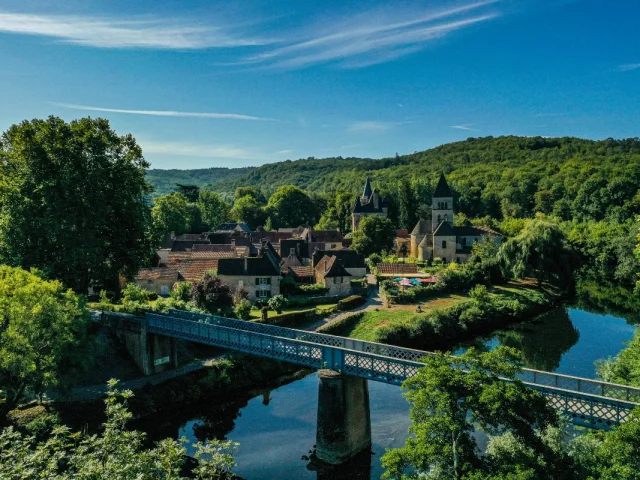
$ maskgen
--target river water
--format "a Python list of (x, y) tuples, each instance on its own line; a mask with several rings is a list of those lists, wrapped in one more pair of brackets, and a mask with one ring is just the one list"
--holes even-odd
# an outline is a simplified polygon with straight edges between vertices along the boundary
[[(214, 423), (230, 425), (224, 433), (218, 428), (209, 428), (212, 418), (194, 418), (179, 426), (178, 437), (184, 436), (193, 442), (213, 437), (225, 437), (240, 444), (236, 457), (238, 465), (234, 472), (246, 479), (281, 479), (368, 478), (379, 479), (383, 470), (379, 461), (386, 449), (400, 446), (404, 443), (409, 425), (409, 406), (398, 387), (369, 381), (373, 449), (373, 455), (351, 465), (331, 471), (315, 472), (306, 457), (315, 446), (318, 380), (314, 373), (302, 379), (255, 397), (239, 409), (231, 409), (235, 419), (215, 419)], [(594, 313), (575, 308), (561, 308), (510, 329), (459, 346), (454, 352), (460, 353), (471, 346), (487, 350), (499, 345), (513, 346), (524, 354), (526, 366), (532, 368), (591, 378), (597, 377), (593, 362), (618, 353), (632, 336), (636, 327), (623, 318), (611, 315)]]

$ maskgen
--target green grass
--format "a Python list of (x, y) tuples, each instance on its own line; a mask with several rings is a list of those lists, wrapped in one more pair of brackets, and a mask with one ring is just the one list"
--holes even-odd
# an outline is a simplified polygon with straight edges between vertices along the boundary
[[(418, 316), (425, 315), (436, 310), (449, 307), (468, 300), (468, 296), (459, 294), (444, 294), (426, 302), (413, 305), (408, 305), (396, 306), (390, 309), (382, 307), (376, 310), (369, 310), (365, 311), (363, 317), (347, 336), (354, 338), (370, 341), (376, 341), (377, 336), (376, 331), (380, 328), (389, 325), (401, 325), (408, 326)], [(416, 313), (418, 305), (422, 308), (423, 314)]]
[[(328, 304), (322, 304), (314, 306), (299, 307), (291, 308), (284, 308), (280, 314), (295, 313), (310, 310), (315, 308), (321, 311), (321, 313), (325, 313), (335, 308), (337, 304), (333, 303)], [(261, 317), (261, 311), (256, 309), (251, 309), (251, 318), (260, 319)], [(281, 315), (273, 310), (269, 309), (268, 314), (268, 318), (270, 318), (279, 315)]]

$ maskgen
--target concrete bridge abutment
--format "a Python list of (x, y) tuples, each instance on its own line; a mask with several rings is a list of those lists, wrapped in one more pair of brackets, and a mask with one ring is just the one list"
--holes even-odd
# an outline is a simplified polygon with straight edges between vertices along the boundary
[(364, 451), (371, 448), (371, 430), (368, 380), (343, 374), (332, 370), (323, 369), (318, 371), (319, 385), (316, 449), (316, 457), (326, 463), (336, 465), (344, 462)]

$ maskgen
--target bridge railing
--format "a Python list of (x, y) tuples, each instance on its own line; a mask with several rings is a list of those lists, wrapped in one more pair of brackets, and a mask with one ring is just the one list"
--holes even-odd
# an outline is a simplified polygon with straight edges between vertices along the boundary
[[(239, 329), (214, 323), (208, 323), (155, 314), (147, 314), (147, 330), (151, 333), (161, 334), (233, 349), (315, 368), (329, 368), (343, 373), (390, 384), (401, 385), (403, 381), (415, 375), (423, 364), (417, 361), (400, 359), (367, 352), (352, 350), (338, 346), (319, 344), (297, 339), (275, 336), (271, 334)], [(564, 389), (553, 385), (535, 384), (525, 381), (525, 385), (540, 391), (547, 397), (551, 405), (571, 418), (574, 423), (597, 428), (607, 428), (625, 421), (637, 403)]]
[[(213, 315), (170, 309), (167, 316), (180, 318), (193, 321), (224, 326), (231, 328), (304, 341), (368, 353), (396, 359), (416, 362), (434, 353), (424, 351), (324, 334), (222, 317)], [(518, 378), (528, 384), (561, 389), (571, 391), (631, 402), (640, 403), (640, 388), (633, 387), (584, 378), (525, 368)]]

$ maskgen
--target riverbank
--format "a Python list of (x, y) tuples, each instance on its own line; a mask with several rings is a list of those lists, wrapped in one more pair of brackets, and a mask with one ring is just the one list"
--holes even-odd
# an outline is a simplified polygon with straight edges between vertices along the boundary
[[(464, 294), (444, 294), (420, 305), (403, 306), (365, 311), (326, 326), (318, 330), (324, 333), (425, 350), (447, 350), (459, 343), (478, 335), (486, 334), (498, 329), (533, 318), (560, 305), (566, 298), (559, 289), (546, 285), (540, 289), (533, 282), (525, 281), (515, 281), (486, 289), (474, 289)], [(419, 306), (423, 313), (415, 312)]]

